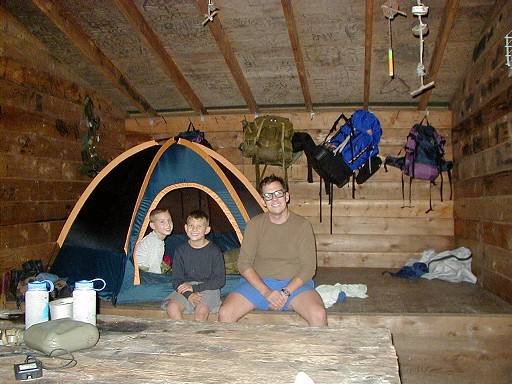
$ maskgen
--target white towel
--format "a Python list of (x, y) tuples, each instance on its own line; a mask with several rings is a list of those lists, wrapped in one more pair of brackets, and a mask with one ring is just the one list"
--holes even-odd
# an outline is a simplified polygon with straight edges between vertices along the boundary
[(366, 298), (368, 297), (367, 292), (367, 286), (364, 284), (342, 284), (338, 283), (334, 285), (340, 287), (341, 291), (345, 292), (345, 293), (347, 297)]
[(326, 308), (328, 308), (334, 304), (337, 300), (340, 293), (342, 290), (346, 295), (346, 297), (366, 298), (367, 286), (363, 284), (343, 284), (337, 283), (333, 285), (321, 285), (315, 288), (317, 292), (318, 292), (322, 299)]

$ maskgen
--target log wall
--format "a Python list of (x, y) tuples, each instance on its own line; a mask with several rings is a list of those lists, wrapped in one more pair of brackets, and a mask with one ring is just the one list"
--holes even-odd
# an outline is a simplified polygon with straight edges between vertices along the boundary
[[(292, 210), (308, 218), (312, 224), (316, 235), (319, 266), (338, 267), (379, 267), (388, 268), (401, 267), (409, 258), (419, 258), (422, 251), (432, 248), (439, 252), (452, 248), (454, 231), (453, 224), (453, 202), (448, 199), (450, 189), (447, 182), (444, 186), (444, 202), (440, 201), (439, 190), (432, 188), (432, 202), (435, 210), (428, 213), (430, 190), (428, 181), (414, 180), (412, 187), (412, 207), (403, 208), (401, 173), (397, 168), (390, 168), (387, 173), (382, 168), (365, 183), (356, 187), (356, 199), (352, 198), (350, 185), (340, 189), (335, 187), (333, 211), (333, 231), (330, 235), (329, 206), (324, 192), (322, 200), (322, 221), (320, 222), (319, 179), (315, 172), (314, 184), (307, 183), (307, 159), (303, 156), (288, 169)], [(233, 115), (190, 117), (196, 128), (206, 132), (206, 137), (216, 151), (225, 157), (254, 183), (256, 170), (249, 159), (243, 158), (239, 146), (242, 139), (242, 122), (244, 115)], [(423, 119), (424, 113), (410, 110), (373, 110), (381, 123), (383, 131), (379, 152), (383, 158), (388, 155), (396, 156), (405, 143), (409, 128)], [(131, 145), (149, 139), (171, 137), (186, 129), (189, 123), (189, 117), (174, 117), (152, 119), (144, 118), (127, 120), (127, 142)], [(316, 113), (312, 119), (310, 113), (300, 112), (290, 113), (282, 111), (276, 114), (291, 119), (295, 130), (310, 133), (317, 144), (324, 138), (341, 111)], [(451, 112), (447, 110), (430, 111), (428, 119), (447, 140), (447, 158), (451, 160)], [(265, 174), (282, 174), (280, 167), (269, 167)], [(354, 109), (343, 111), (349, 117)], [(250, 121), (255, 116), (246, 116)]]
[(454, 118), (453, 145), (456, 164), (455, 195), (455, 235), (457, 244), (466, 246), (472, 250), (474, 258), (473, 269), (483, 287), (512, 303), (512, 91), (512, 78), (506, 65), (504, 37), (512, 29), (512, 2), (502, 1), (503, 6), (497, 6), (495, 15), (482, 34), (481, 41), (472, 53), (473, 57), (473, 65), (460, 88), (457, 99), (453, 101)]
[(100, 96), (91, 91), (61, 63), (55, 60), (39, 41), (0, 8), (2, 47), (0, 58), (0, 235), (1, 242), (0, 267), (2, 274), (21, 267), (26, 260), (41, 259), (45, 268), (50, 263), (56, 246), (56, 240), (65, 221), (74, 205), (91, 179), (80, 173), (82, 138), (87, 131), (84, 109), (85, 96), (89, 95), (93, 100), (95, 114), (101, 118), (100, 136), (101, 140), (97, 147), (99, 157), (109, 160), (121, 153), (125, 145), (124, 114), (115, 110)]

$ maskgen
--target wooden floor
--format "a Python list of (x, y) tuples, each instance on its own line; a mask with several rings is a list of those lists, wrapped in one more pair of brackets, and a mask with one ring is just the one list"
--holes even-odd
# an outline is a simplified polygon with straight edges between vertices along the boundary
[[(315, 285), (327, 284), (332, 285), (337, 283), (346, 284), (363, 284), (367, 286), (367, 299), (347, 298), (343, 303), (336, 303), (327, 310), (334, 320), (336, 314), (354, 315), (359, 314), (376, 314), (383, 315), (388, 314), (425, 315), (429, 314), (438, 315), (442, 314), (481, 315), (512, 315), (512, 305), (480, 287), (476, 284), (466, 283), (452, 283), (440, 280), (414, 279), (405, 279), (394, 277), (384, 273), (385, 269), (369, 268), (325, 268), (319, 268), (315, 277)], [(111, 303), (102, 300), (100, 311), (105, 314), (131, 314), (162, 318), (167, 318), (166, 312), (160, 309), (160, 303), (147, 303), (125, 304), (114, 307)]]
[(367, 293), (368, 297), (364, 299), (349, 299), (342, 303), (337, 303), (327, 310), (331, 313), (373, 313), (412, 314), (416, 313), (425, 314), (512, 314), (512, 306), (493, 294), (475, 284), (467, 283), (452, 283), (436, 279), (432, 280), (422, 279), (406, 279), (394, 277), (386, 273), (384, 269), (368, 268), (319, 268), (315, 280), (316, 284), (365, 284), (368, 289)]
[[(453, 384), (512, 383), (512, 305), (506, 302), (475, 284), (465, 283), (452, 283), (439, 280), (415, 279), (403, 279), (384, 274), (382, 269), (364, 268), (319, 268), (315, 280), (316, 284), (366, 284), (368, 298), (349, 298), (328, 308), (329, 327), (365, 325), (390, 330), (398, 356), (402, 383), (409, 384)], [(142, 303), (113, 307), (110, 303), (102, 302), (101, 314), (120, 314), (137, 317), (144, 316), (165, 319), (167, 314), (159, 308), (159, 303)], [(295, 314), (272, 313), (255, 311), (242, 318), (240, 323), (304, 326), (304, 322)], [(215, 321), (216, 317), (212, 316), (211, 320)]]
[[(383, 270), (366, 268), (319, 268), (316, 278), (316, 284), (366, 284), (368, 298), (349, 298), (328, 308), (329, 328), (337, 329), (340, 340), (354, 335), (347, 335), (345, 331), (350, 328), (365, 327), (389, 331), (398, 357), (401, 382), (407, 384), (451, 384), (512, 383), (512, 305), (474, 284), (462, 283), (455, 284), (438, 280), (414, 279), (402, 279), (382, 274)], [(158, 303), (141, 303), (113, 306), (108, 302), (101, 301), (99, 312), (103, 315), (120, 315), (135, 318), (152, 318), (154, 322), (165, 321), (171, 323)], [(240, 324), (253, 326), (266, 324), (302, 327), (306, 324), (295, 313), (275, 313), (255, 311), (240, 319)], [(212, 315), (210, 321), (215, 322), (216, 317)]]

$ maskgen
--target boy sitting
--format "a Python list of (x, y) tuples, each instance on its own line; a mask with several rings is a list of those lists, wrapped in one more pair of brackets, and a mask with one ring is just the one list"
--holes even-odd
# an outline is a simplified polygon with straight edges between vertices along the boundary
[(167, 313), (172, 320), (183, 320), (183, 314), (194, 314), (194, 320), (206, 321), (210, 313), (217, 313), (221, 305), (220, 290), (225, 284), (225, 267), (221, 249), (204, 237), (210, 232), (209, 217), (205, 212), (197, 210), (190, 213), (185, 224), (185, 230), (189, 240), (177, 248), (174, 254), (171, 280), (176, 291), (171, 293), (168, 298)]
[(171, 216), (168, 210), (159, 208), (150, 211), (150, 226), (153, 231), (146, 235), (136, 247), (135, 253), (139, 269), (152, 273), (161, 274), (162, 272), (161, 266), (162, 266), (165, 249), (165, 245), (164, 241), (167, 236), (170, 235), (173, 229), (173, 224)]

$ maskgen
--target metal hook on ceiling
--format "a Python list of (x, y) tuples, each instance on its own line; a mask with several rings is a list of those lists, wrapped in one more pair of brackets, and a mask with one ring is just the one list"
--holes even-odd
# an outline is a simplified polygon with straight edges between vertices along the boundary
[(205, 18), (202, 24), (203, 28), (209, 22), (213, 22), (214, 18), (218, 13), (218, 8), (213, 4), (213, 0), (208, 0), (207, 10), (208, 12), (209, 13), (205, 14)]
[(398, 1), (390, 0), (388, 0), (388, 1), (380, 7), (383, 9), (384, 15), (386, 18), (393, 19), (396, 15), (397, 14), (407, 17), (406, 13), (399, 10), (399, 8)]

